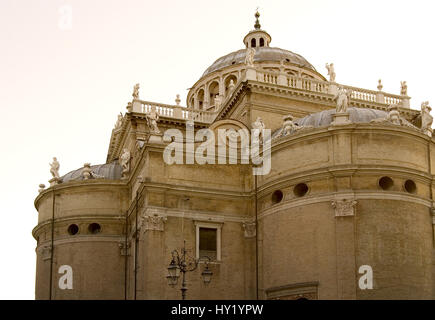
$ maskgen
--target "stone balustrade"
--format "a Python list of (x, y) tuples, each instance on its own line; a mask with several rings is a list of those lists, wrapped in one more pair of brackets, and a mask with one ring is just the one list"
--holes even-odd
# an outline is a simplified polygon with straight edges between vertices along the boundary
[(192, 120), (205, 123), (211, 123), (216, 116), (216, 112), (187, 108), (182, 106), (176, 105), (169, 105), (135, 99), (132, 105), (131, 112), (139, 113), (143, 113), (145, 114), (149, 112), (154, 108), (159, 115), (159, 117), (167, 118), (171, 118), (183, 120)]
[[(358, 101), (371, 104), (382, 104), (386, 105), (395, 104), (405, 108), (409, 108), (409, 97), (391, 94), (380, 91), (369, 90), (335, 83), (331, 82), (293, 76), (278, 72), (259, 70), (251, 68), (249, 76), (247, 74), (239, 80), (236, 86), (242, 81), (249, 80), (255, 80), (259, 82), (287, 87), (322, 94), (334, 94), (340, 86), (352, 91), (351, 100)], [(160, 117), (184, 120), (192, 120), (204, 123), (212, 123), (217, 115), (218, 111), (214, 108), (210, 108), (214, 111), (209, 111), (185, 107), (177, 105), (169, 105), (135, 99), (130, 107), (129, 111), (139, 113), (149, 113), (153, 107)], [(222, 104), (226, 104), (230, 96), (226, 96)]]

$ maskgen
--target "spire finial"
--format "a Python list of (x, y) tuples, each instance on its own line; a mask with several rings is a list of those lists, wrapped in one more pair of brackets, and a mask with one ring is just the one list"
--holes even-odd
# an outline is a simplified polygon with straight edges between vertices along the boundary
[(259, 21), (260, 13), (258, 11), (259, 8), (257, 7), (256, 11), (255, 16), (256, 19), (255, 24), (254, 26), (256, 30), (260, 30), (261, 28), (260, 22)]

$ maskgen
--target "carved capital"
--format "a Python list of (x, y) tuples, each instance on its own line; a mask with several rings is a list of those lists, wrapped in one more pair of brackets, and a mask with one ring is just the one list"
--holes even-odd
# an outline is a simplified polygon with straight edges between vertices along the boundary
[(118, 243), (120, 250), (121, 257), (122, 256), (126, 256), (130, 255), (130, 245), (128, 242), (126, 245), (125, 241), (121, 241)]
[(40, 250), (40, 255), (43, 261), (46, 261), (51, 259), (51, 254), (52, 250), (51, 246), (47, 245), (45, 246), (43, 246)]
[(150, 216), (148, 215), (143, 216), (141, 220), (140, 227), (142, 226), (144, 227), (143, 231), (149, 231), (147, 230), (155, 231), (159, 231), (163, 232), (164, 230), (164, 224), (167, 220), (167, 217), (163, 216), (155, 215)]
[(355, 214), (355, 205), (357, 204), (357, 200), (351, 200), (343, 199), (341, 200), (335, 200), (331, 202), (332, 206), (335, 210), (335, 216), (338, 217), (354, 216)]
[(254, 222), (246, 222), (242, 224), (244, 230), (244, 234), (245, 238), (252, 238), (256, 236), (256, 223)]

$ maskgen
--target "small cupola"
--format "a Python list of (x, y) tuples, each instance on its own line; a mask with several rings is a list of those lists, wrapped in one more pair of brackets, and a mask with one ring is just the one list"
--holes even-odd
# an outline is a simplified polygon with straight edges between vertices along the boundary
[(243, 41), (247, 49), (248, 48), (254, 48), (256, 49), (262, 47), (269, 47), (269, 45), (271, 41), (271, 36), (266, 32), (267, 31), (261, 30), (261, 26), (259, 20), (260, 14), (257, 9), (255, 16), (256, 20), (254, 26), (255, 29), (251, 31), (244, 37)]

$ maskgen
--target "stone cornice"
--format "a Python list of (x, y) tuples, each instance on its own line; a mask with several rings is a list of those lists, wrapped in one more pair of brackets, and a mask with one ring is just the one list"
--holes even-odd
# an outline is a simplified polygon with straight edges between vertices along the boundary
[(57, 185), (50, 187), (38, 194), (34, 201), (34, 205), (37, 211), (38, 209), (38, 204), (40, 200), (46, 196), (51, 196), (54, 189), (54, 193), (68, 189), (72, 190), (77, 189), (78, 192), (86, 192), (86, 190), (93, 191), (97, 191), (106, 190), (107, 187), (122, 188), (128, 188), (126, 181), (119, 180), (103, 179), (89, 179), (87, 180), (83, 180), (69, 181), (65, 183), (61, 183)]
[(180, 186), (180, 185), (160, 183), (154, 182), (144, 182), (144, 187), (147, 191), (162, 192), (166, 192), (170, 191), (176, 194), (194, 193), (200, 195), (216, 197), (231, 198), (248, 198), (253, 196), (253, 191), (228, 191), (217, 189), (201, 187)]
[[(73, 243), (88, 242), (96, 243), (101, 242), (115, 242), (117, 243), (125, 241), (125, 235), (119, 235), (121, 236), (113, 235), (109, 235), (99, 234), (97, 235), (81, 235), (67, 236), (63, 238), (58, 238), (53, 241), (54, 246)], [(37, 245), (36, 250), (48, 244), (51, 248), (51, 239), (41, 242)]]
[(308, 182), (334, 178), (334, 177), (347, 176), (369, 175), (373, 176), (388, 175), (393, 175), (404, 178), (412, 178), (428, 185), (428, 186), (435, 182), (434, 176), (428, 173), (414, 169), (406, 168), (397, 166), (379, 165), (325, 165), (324, 167), (296, 172), (285, 175), (277, 175), (274, 180), (268, 179), (265, 183), (258, 185), (258, 196), (261, 197), (267, 195), (277, 189), (281, 189), (289, 187), (301, 182)]
[(252, 221), (252, 216), (248, 215), (237, 215), (224, 213), (204, 211), (200, 210), (195, 211), (193, 210), (174, 209), (162, 207), (148, 206), (144, 209), (144, 214), (148, 215), (152, 215), (156, 214), (162, 216), (182, 218), (186, 218), (199, 221), (216, 223), (231, 222), (243, 223), (251, 219)]
[[(383, 200), (404, 201), (413, 203), (427, 207), (432, 209), (432, 200), (426, 199), (420, 197), (402, 193), (403, 192), (387, 192), (389, 191), (377, 192), (355, 191), (353, 192), (334, 192), (326, 194), (317, 194), (314, 196), (295, 199), (285, 200), (282, 202), (266, 209), (260, 211), (258, 218), (260, 220), (272, 214), (280, 213), (289, 209), (320, 203), (326, 203), (329, 207), (332, 201), (335, 201), (339, 199), (350, 199), (358, 201), (361, 200)], [(333, 209), (331, 206), (331, 213)]]

